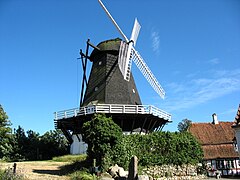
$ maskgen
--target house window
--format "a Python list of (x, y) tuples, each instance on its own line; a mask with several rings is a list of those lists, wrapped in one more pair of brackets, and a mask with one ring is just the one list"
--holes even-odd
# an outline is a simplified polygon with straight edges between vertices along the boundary
[(231, 169), (234, 168), (234, 164), (233, 160), (228, 160), (227, 163), (227, 168)]
[(224, 169), (225, 168), (224, 164), (224, 160), (218, 160), (217, 159), (216, 164), (217, 169)]

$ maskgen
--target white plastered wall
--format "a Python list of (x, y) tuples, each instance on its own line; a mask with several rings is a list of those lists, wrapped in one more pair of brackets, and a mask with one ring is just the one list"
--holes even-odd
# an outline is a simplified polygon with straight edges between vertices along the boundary
[[(82, 136), (81, 134), (75, 135), (77, 134), (73, 134), (72, 137), (73, 142), (70, 147), (70, 154), (86, 154), (87, 148), (88, 147), (86, 143), (84, 141), (83, 143)], [(78, 140), (80, 139), (80, 141)], [(78, 138), (79, 136), (79, 139)]]

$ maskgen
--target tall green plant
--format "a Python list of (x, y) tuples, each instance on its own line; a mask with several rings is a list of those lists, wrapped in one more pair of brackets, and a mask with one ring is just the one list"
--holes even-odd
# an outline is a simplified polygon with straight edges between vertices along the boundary
[(41, 153), (43, 158), (46, 159), (50, 159), (55, 156), (60, 156), (64, 155), (68, 153), (68, 142), (66, 138), (61, 131), (62, 130), (52, 130), (48, 131), (43, 135), (41, 137), (40, 143), (41, 142), (39, 149), (40, 147), (40, 153)]
[(111, 118), (107, 118), (104, 114), (95, 114), (92, 120), (84, 123), (82, 130), (83, 132), (83, 140), (88, 144), (88, 148), (87, 153), (90, 160), (96, 159), (97, 165), (101, 166), (108, 165), (112, 162), (112, 158), (111, 153), (112, 150), (117, 148), (117, 146), (116, 145), (121, 143), (122, 139), (122, 131), (120, 127), (116, 124), (115, 124)]
[[(131, 157), (135, 155), (139, 158), (139, 164), (143, 166), (150, 166), (168, 164), (180, 165), (185, 164), (195, 164), (201, 161), (203, 156), (203, 152), (200, 145), (194, 137), (190, 133), (186, 132), (182, 133), (176, 132), (156, 132), (146, 135), (139, 135), (139, 134), (124, 136), (123, 140), (121, 144), (121, 148), (117, 151), (112, 152), (113, 156), (118, 156), (118, 158), (115, 162), (126, 169)], [(122, 154), (119, 157), (118, 154)]]
[(192, 121), (186, 118), (187, 119), (184, 119), (180, 122), (178, 124), (178, 128), (179, 132), (183, 132), (187, 131), (192, 122)]
[(4, 157), (7, 158), (8, 158), (12, 151), (12, 146), (10, 140), (11, 142), (11, 132), (12, 130), (10, 126), (11, 126), (11, 124), (10, 120), (9, 120), (7, 115), (2, 106), (0, 104), (0, 159)]
[(64, 155), (68, 153), (68, 143), (65, 137), (60, 130), (53, 130), (47, 131), (44, 135), (40, 136), (40, 134), (31, 130), (29, 130), (25, 133), (24, 129), (22, 127), (18, 126), (18, 127), (14, 132), (13, 137), (11, 142), (14, 148), (14, 150), (11, 156), (11, 160), (17, 161), (24, 160), (36, 160), (51, 159), (52, 157)]

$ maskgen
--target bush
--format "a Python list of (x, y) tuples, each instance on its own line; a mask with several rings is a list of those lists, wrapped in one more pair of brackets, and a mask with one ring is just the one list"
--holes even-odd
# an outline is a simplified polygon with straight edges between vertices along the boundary
[(86, 171), (77, 171), (75, 172), (70, 175), (70, 179), (73, 180), (93, 180), (94, 179), (93, 175), (92, 175)]
[(118, 144), (111, 154), (111, 159), (114, 159), (116, 163), (122, 167), (127, 168), (130, 160), (132, 156), (136, 155), (138, 157), (140, 166), (150, 166), (168, 164), (180, 165), (185, 164), (195, 164), (201, 161), (203, 156), (203, 152), (200, 145), (196, 140), (190, 133), (186, 132), (182, 133), (176, 132), (173, 133), (169, 132), (156, 132), (146, 135), (142, 135), (136, 134), (132, 135), (124, 136), (123, 140), (120, 145)]
[(83, 139), (88, 145), (88, 149), (87, 151), (88, 157), (93, 163), (93, 159), (96, 159), (96, 165), (99, 166), (104, 169), (109, 167), (109, 166), (112, 161), (111, 155), (111, 151), (114, 151), (115, 147), (117, 144), (121, 144), (122, 138), (122, 131), (120, 127), (116, 124), (115, 124), (111, 118), (107, 118), (104, 114), (95, 114), (92, 120), (84, 123), (83, 126), (82, 130), (83, 134)]
[(93, 177), (89, 172), (85, 171), (77, 171), (71, 174), (70, 175), (70, 179), (73, 180), (92, 180), (93, 178)]
[(23, 176), (18, 174), (15, 174), (11, 171), (13, 170), (9, 168), (5, 170), (1, 170), (0, 168), (0, 179), (3, 180), (24, 180), (24, 177)]
[(120, 127), (116, 124), (115, 124), (111, 118), (107, 118), (104, 114), (98, 114), (90, 121), (84, 123), (83, 128), (83, 137), (85, 142), (88, 143), (88, 157), (92, 162), (95, 158), (97, 162), (97, 166), (101, 166), (105, 170), (111, 165), (117, 164), (125, 168), (127, 168), (131, 158), (134, 155), (138, 157), (140, 166), (150, 166), (168, 164), (178, 165), (187, 164), (195, 164), (201, 161), (203, 156), (203, 152), (200, 145), (194, 137), (190, 133), (186, 131), (182, 132), (155, 132), (145, 135), (136, 134), (123, 136)]

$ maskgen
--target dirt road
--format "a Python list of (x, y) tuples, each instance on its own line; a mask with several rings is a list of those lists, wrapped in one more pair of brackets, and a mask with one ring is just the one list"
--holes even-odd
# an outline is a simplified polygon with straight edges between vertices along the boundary
[[(67, 176), (63, 175), (60, 169), (60, 167), (67, 164), (66, 162), (61, 162), (41, 161), (32, 161), (30, 162), (17, 162), (17, 173), (20, 174), (24, 175), (27, 179), (32, 180), (48, 179), (49, 180), (68, 180), (69, 178)], [(0, 168), (3, 169), (11, 168), (13, 167), (13, 163), (0, 163)]]

